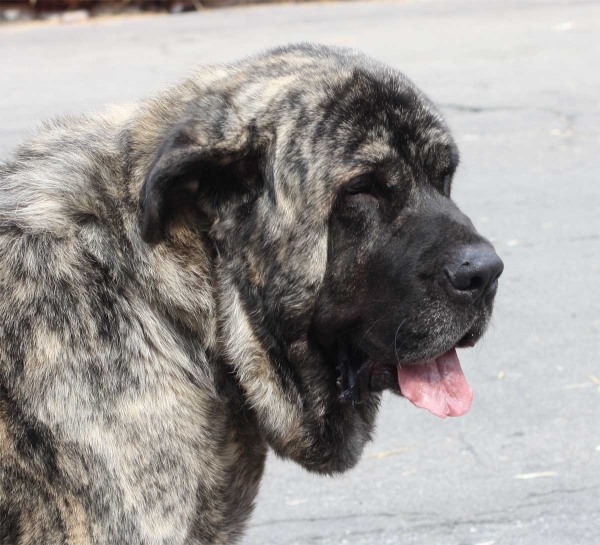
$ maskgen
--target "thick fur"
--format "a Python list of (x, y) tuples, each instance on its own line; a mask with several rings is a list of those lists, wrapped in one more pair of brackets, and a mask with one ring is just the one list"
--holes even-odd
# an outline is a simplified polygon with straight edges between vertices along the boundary
[[(331, 220), (339, 205), (340, 187), (365, 171), (365, 165), (385, 165), (398, 187), (397, 210), (413, 210), (421, 203), (452, 203), (435, 184), (453, 174), (457, 152), (444, 122), (429, 101), (404, 76), (351, 51), (304, 45), (275, 50), (233, 65), (203, 68), (175, 87), (148, 100), (99, 113), (48, 121), (0, 167), (0, 543), (4, 545), (155, 544), (228, 544), (237, 541), (252, 510), (268, 447), (314, 471), (330, 473), (353, 467), (371, 436), (380, 394), (372, 391), (357, 404), (341, 403), (328, 339), (347, 324), (348, 290), (365, 281), (370, 269), (358, 266), (347, 279), (337, 255), (347, 255), (355, 237), (358, 255), (369, 255), (358, 234), (346, 234), (343, 219)], [(466, 309), (453, 327), (445, 321), (459, 315), (431, 291), (432, 313), (417, 312), (429, 337), (408, 344), (420, 358), (456, 342), (476, 320)], [(452, 213), (464, 230), (473, 227), (454, 207)], [(424, 194), (414, 189), (427, 178), (433, 180)], [(398, 336), (399, 317), (387, 329)], [(373, 225), (373, 219), (351, 225)]]

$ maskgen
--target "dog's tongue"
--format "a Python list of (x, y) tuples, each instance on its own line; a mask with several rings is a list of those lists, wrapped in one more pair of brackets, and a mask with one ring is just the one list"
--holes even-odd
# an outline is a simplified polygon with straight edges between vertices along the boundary
[(398, 379), (402, 395), (410, 401), (417, 407), (426, 409), (441, 418), (448, 416), (460, 416), (467, 413), (470, 408), (473, 398), (473, 392), (464, 375), (455, 349), (451, 349), (439, 357), (420, 364), (398, 367)]

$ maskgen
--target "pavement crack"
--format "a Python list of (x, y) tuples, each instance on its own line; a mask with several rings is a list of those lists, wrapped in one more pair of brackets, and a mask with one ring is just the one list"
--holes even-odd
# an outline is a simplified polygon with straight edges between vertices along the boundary
[[(272, 520), (254, 524), (251, 524), (251, 527), (262, 527), (280, 524), (306, 522), (322, 522), (334, 520), (334, 521), (354, 519), (365, 518), (392, 518), (397, 517), (399, 513), (379, 512), (379, 513), (354, 514), (319, 517), (294, 517)], [(415, 515), (415, 513), (400, 513), (402, 515)]]
[(560, 120), (562, 128), (558, 130), (558, 134), (565, 136), (565, 142), (571, 142), (571, 138), (574, 133), (577, 118), (584, 114), (581, 112), (567, 112), (556, 108), (548, 107), (540, 107), (519, 105), (511, 106), (501, 106), (485, 105), (481, 106), (455, 103), (436, 103), (443, 110), (453, 111), (474, 114), (498, 112), (538, 112), (550, 114), (554, 116)]
[(557, 116), (567, 123), (568, 126), (572, 125), (575, 119), (582, 114), (578, 112), (566, 112), (555, 108), (547, 107), (538, 107), (519, 105), (514, 106), (472, 105), (456, 103), (436, 103), (442, 109), (476, 114), (480, 113), (497, 112), (509, 112), (534, 111), (548, 113)]
[(595, 485), (593, 486), (589, 486), (571, 489), (556, 489), (545, 492), (536, 493), (532, 493), (528, 494), (528, 498), (544, 497), (547, 496), (562, 495), (575, 494), (592, 490), (596, 490), (600, 489), (600, 485)]
[(466, 438), (463, 433), (459, 433), (458, 437), (461, 442), (465, 448), (473, 457), (476, 461), (484, 467), (486, 467), (486, 463), (480, 456), (475, 448)]

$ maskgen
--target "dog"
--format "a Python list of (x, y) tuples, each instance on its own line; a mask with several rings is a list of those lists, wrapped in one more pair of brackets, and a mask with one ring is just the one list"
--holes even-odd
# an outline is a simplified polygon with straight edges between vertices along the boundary
[(146, 100), (79, 117), (64, 117), (47, 122), (0, 165), (0, 543), (4, 545), (229, 544), (238, 541), (252, 511), (268, 449), (316, 473), (333, 474), (353, 468), (371, 437), (382, 391), (389, 389), (441, 417), (465, 414), (473, 396), (454, 349), (474, 345), (488, 324), (503, 262), (449, 197), (459, 155), (447, 125), (430, 100), (400, 73), (352, 50), (302, 44), (275, 49), (231, 65), (203, 67), (181, 83)]

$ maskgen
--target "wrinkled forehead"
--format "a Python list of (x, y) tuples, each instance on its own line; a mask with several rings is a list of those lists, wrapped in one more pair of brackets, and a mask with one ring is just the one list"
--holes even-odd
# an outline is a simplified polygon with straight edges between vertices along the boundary
[(413, 179), (439, 179), (454, 172), (458, 163), (457, 148), (443, 119), (429, 100), (409, 81), (396, 71), (372, 71), (355, 67), (350, 70), (309, 82), (305, 93), (294, 93), (294, 100), (286, 100), (286, 120), (277, 137), (277, 167), (274, 173), (275, 190), (281, 198), (292, 201), (297, 205), (327, 209), (338, 188), (356, 176), (370, 171), (387, 172), (397, 179), (408, 176)]
[(315, 128), (315, 138), (329, 143), (328, 153), (348, 167), (377, 167), (397, 163), (426, 175), (437, 176), (443, 171), (452, 171), (457, 167), (458, 155), (456, 146), (444, 121), (430, 101), (407, 80), (400, 75), (388, 74), (374, 74), (356, 68), (351, 75), (331, 89), (331, 93), (321, 104), (322, 117)]

